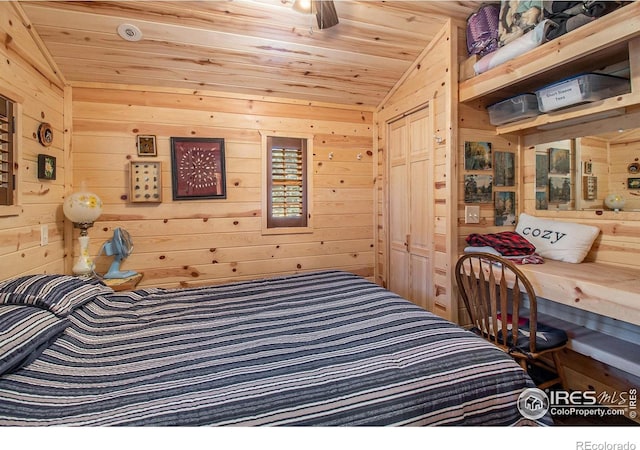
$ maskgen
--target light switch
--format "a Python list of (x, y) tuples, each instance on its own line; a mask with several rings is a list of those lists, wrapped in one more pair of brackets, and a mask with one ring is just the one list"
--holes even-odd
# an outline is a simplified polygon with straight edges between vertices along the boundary
[(468, 224), (476, 224), (480, 222), (480, 207), (478, 206), (465, 206), (465, 223)]
[(44, 246), (48, 245), (49, 240), (48, 231), (48, 225), (46, 224), (42, 224), (41, 227), (41, 241), (39, 245)]

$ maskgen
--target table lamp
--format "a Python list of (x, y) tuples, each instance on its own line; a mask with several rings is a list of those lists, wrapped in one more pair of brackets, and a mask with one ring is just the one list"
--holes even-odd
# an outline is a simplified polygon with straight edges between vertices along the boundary
[(95, 265), (89, 255), (88, 248), (89, 243), (88, 228), (92, 227), (94, 222), (102, 214), (102, 201), (96, 194), (85, 191), (81, 191), (70, 194), (66, 197), (63, 204), (63, 211), (65, 216), (73, 223), (74, 228), (80, 228), (80, 234), (79, 238), (80, 250), (77, 260), (72, 269), (74, 274), (80, 276), (89, 276), (93, 273)]
[(607, 196), (604, 201), (605, 205), (610, 209), (616, 212), (621, 211), (625, 204), (625, 199), (619, 194), (614, 193)]

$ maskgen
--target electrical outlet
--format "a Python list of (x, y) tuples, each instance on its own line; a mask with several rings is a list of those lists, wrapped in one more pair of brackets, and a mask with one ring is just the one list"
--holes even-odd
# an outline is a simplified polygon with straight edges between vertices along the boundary
[(465, 223), (468, 224), (476, 224), (480, 222), (480, 207), (478, 206), (465, 206)]
[(39, 245), (44, 246), (48, 245), (49, 241), (48, 229), (48, 225), (42, 223), (41, 228), (41, 241)]

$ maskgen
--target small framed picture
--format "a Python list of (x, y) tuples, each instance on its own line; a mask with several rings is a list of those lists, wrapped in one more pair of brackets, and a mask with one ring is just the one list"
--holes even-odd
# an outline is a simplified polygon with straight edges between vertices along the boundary
[(464, 146), (465, 155), (464, 170), (492, 170), (491, 146), (491, 142), (465, 142)]
[(593, 170), (592, 165), (592, 161), (584, 161), (583, 165), (583, 174), (586, 175), (591, 175)]
[(589, 175), (585, 175), (583, 178), (583, 199), (591, 201), (596, 200), (597, 196), (597, 177)]
[(37, 175), (39, 179), (52, 180), (56, 180), (56, 158), (52, 156), (43, 154), (38, 154), (38, 171)]
[(544, 191), (536, 191), (535, 193), (536, 205), (536, 210), (548, 210), (548, 201), (547, 194), (546, 190)]
[(132, 161), (130, 165), (130, 201), (134, 203), (160, 203), (162, 200), (162, 182), (161, 175), (162, 169), (161, 162)]
[(548, 184), (549, 164), (549, 155), (546, 153), (536, 153), (536, 188), (546, 188)]
[(554, 148), (549, 148), (549, 173), (552, 174), (562, 175), (566, 175), (570, 173), (570, 150), (566, 149)]
[(640, 189), (640, 178), (628, 178), (627, 181), (627, 185), (628, 189)]
[(515, 192), (496, 192), (494, 204), (495, 209), (494, 216), (494, 222), (496, 226), (508, 226), (516, 224), (515, 195)]
[(571, 177), (549, 177), (549, 203), (568, 203), (571, 199)]
[(465, 203), (489, 203), (492, 201), (493, 183), (493, 176), (491, 175), (470, 174), (464, 176), (464, 199)]
[(149, 156), (157, 156), (156, 140), (156, 136), (152, 135), (137, 135), (137, 154), (142, 157)]
[(494, 186), (515, 186), (515, 155), (511, 152), (506, 152), (496, 151), (494, 154)]
[(48, 123), (40, 123), (38, 130), (38, 139), (41, 145), (48, 147), (52, 145), (53, 139), (53, 130), (52, 126)]

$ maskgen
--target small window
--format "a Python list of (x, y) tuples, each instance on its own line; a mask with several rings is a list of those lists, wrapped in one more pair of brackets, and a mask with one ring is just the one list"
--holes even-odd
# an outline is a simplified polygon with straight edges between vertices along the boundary
[(306, 139), (274, 137), (270, 136), (267, 140), (268, 156), (267, 162), (268, 184), (267, 201), (268, 209), (267, 228), (286, 227), (307, 227), (306, 177)]
[(0, 96), (0, 205), (10, 206), (14, 204), (14, 152), (15, 148), (14, 127), (14, 103), (5, 97)]
[(306, 231), (310, 229), (310, 219), (311, 215), (309, 201), (310, 196), (309, 161), (309, 139), (301, 137), (266, 136), (265, 170), (266, 176), (264, 187), (265, 207), (263, 225), (267, 231), (292, 232)]

